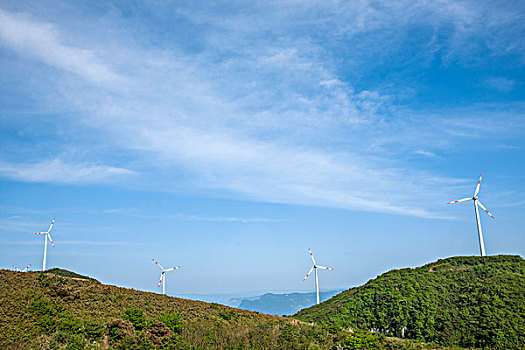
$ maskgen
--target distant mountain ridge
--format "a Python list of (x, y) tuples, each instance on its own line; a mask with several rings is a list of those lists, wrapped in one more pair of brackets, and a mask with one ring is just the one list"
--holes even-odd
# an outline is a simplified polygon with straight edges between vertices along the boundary
[[(277, 294), (269, 293), (256, 297), (252, 297), (248, 299), (243, 299), (237, 308), (253, 311), (256, 311), (268, 314), (277, 315), (292, 315), (304, 308), (312, 306), (316, 303), (316, 292), (306, 293), (297, 293)], [(329, 299), (342, 291), (343, 290), (334, 290), (332, 291), (320, 292), (320, 298), (321, 302)]]
[(372, 330), (387, 335), (432, 342), (448, 347), (457, 346), (473, 348), (512, 349), (525, 349), (525, 261), (519, 256), (500, 255), (481, 257), (456, 257), (444, 259), (413, 269), (409, 268), (389, 271), (359, 287), (347, 290), (323, 303), (298, 312), (295, 317), (303, 321), (330, 324), (337, 327)]

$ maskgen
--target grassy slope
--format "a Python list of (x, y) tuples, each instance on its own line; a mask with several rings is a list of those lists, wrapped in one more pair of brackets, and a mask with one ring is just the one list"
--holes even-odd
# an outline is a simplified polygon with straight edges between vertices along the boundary
[(294, 316), (303, 321), (313, 321), (360, 329), (375, 329), (387, 335), (403, 336), (433, 342), (447, 346), (455, 345), (467, 347), (486, 347), (504, 349), (525, 349), (525, 262), (520, 256), (491, 256), (489, 257), (457, 257), (445, 259), (414, 269), (393, 270), (382, 275), (360, 287), (350, 289), (319, 305), (301, 311)]
[[(82, 330), (88, 322), (99, 324), (106, 326), (112, 319), (125, 319), (125, 310), (131, 308), (142, 309), (147, 319), (151, 321), (167, 310), (174, 310), (181, 313), (183, 321), (182, 340), (194, 349), (240, 349), (244, 348), (263, 349), (332, 349), (338, 344), (343, 348), (355, 348), (354, 344), (369, 343), (374, 348), (388, 348), (397, 341), (389, 341), (379, 335), (366, 332), (353, 333), (337, 329), (327, 329), (316, 325), (303, 323), (294, 319), (267, 315), (227, 307), (220, 305), (182, 299), (101, 284), (97, 281), (63, 277), (39, 272), (20, 273), (0, 269), (0, 349), (46, 349), (62, 343), (58, 348), (75, 348), (68, 342), (75, 341), (87, 342)], [(92, 340), (86, 343), (92, 348), (107, 348), (107, 329), (104, 340), (102, 336), (96, 343)], [(403, 346), (410, 349), (423, 349), (422, 345), (403, 342)], [(51, 310), (52, 316), (49, 320), (37, 314), (43, 310)], [(35, 311), (35, 305), (39, 305), (39, 311)]]

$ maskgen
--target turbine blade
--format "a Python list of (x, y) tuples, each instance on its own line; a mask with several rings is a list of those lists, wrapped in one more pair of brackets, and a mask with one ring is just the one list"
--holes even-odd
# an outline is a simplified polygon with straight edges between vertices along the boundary
[(310, 256), (312, 260), (314, 265), (317, 265), (315, 259), (314, 260), (313, 254), (310, 248), (308, 248)]
[(314, 268), (313, 266), (306, 275), (303, 280), (304, 281), (309, 277), (312, 272)]
[(47, 234), (52, 245), (52, 247), (56, 247), (54, 245), (54, 243), (49, 232)]
[(317, 268), (329, 270), (334, 271), (334, 269), (329, 267), (317, 266)]
[(17, 267), (14, 265), (11, 266), (17, 271), (21, 272), (21, 270)]
[(158, 267), (162, 270), (164, 270), (162, 266), (154, 259), (152, 259)]
[(163, 274), (162, 272), (159, 280), (158, 287), (160, 287), (162, 280), (164, 276), (164, 271)]
[(176, 266), (178, 267), (170, 268), (162, 271), (166, 272), (174, 270), (181, 268), (181, 266)]
[(46, 234), (49, 232), (37, 232), (34, 234), (38, 235), (42, 234)]
[(49, 233), (51, 230), (54, 224), (55, 220), (55, 219), (54, 217), (49, 228), (47, 232)]
[(481, 182), (483, 175), (483, 173), (482, 173), (479, 179), (474, 195), (475, 198), (479, 192)]
[(30, 263), (22, 272), (26, 272), (31, 265)]
[(477, 201), (477, 205), (478, 203), (480, 207), (481, 205), (481, 207), (488, 215), (494, 219), (494, 217), (483, 205), (478, 199)]
[(465, 201), (474, 199), (471, 197), (467, 197), (469, 198), (466, 198), (458, 200), (452, 201), (445, 204), (452, 204)]

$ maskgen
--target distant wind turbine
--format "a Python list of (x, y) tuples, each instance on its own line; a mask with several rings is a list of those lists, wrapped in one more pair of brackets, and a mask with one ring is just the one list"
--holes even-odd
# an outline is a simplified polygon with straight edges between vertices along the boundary
[(325, 267), (317, 265), (317, 264), (310, 248), (308, 248), (310, 256), (312, 260), (313, 264), (313, 266), (307, 274), (303, 280), (304, 281), (308, 278), (314, 269), (315, 269), (315, 275), (316, 295), (316, 299), (318, 305), (320, 303), (319, 296), (318, 274), (317, 270), (318, 268), (333, 271), (334, 269), (333, 268)]
[(162, 294), (165, 294), (165, 273), (167, 272), (181, 268), (181, 266), (179, 266), (172, 268), (164, 269), (159, 263), (154, 260), (156, 259), (152, 259), (158, 267), (162, 270), (159, 281), (158, 287), (160, 287), (161, 281), (163, 285), (163, 290)]
[(450, 202), (446, 204), (452, 204), (465, 201), (472, 200), (474, 201), (474, 204), (476, 216), (477, 226), (481, 256), (486, 256), (484, 243), (483, 239), (480, 219), (478, 206), (480, 206), (488, 215), (494, 219), (494, 217), (485, 207), (478, 199), (478, 195), (483, 174), (481, 174), (473, 196), (474, 197), (470, 197)]
[(45, 271), (46, 269), (47, 248), (47, 239), (49, 238), (50, 241), (53, 247), (55, 247), (53, 241), (51, 237), (50, 232), (54, 224), (55, 220), (55, 218), (53, 218), (52, 222), (48, 230), (44, 232), (40, 232), (34, 233), (38, 235), (41, 234), (45, 235), (44, 249), (43, 266), (42, 271)]
[(24, 270), (20, 270), (19, 268), (14, 265), (11, 266), (17, 271), (20, 272), (26, 272), (28, 270), (31, 265), (30, 263)]

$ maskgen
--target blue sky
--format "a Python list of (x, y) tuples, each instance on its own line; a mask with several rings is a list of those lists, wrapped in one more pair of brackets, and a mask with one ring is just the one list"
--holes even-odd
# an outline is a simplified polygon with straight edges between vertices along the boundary
[(446, 206), (446, 202), (472, 195), (480, 172), (484, 172), (480, 198), (497, 219), (482, 215), (487, 254), (524, 254), (525, 164), (525, 23), (523, 2), (452, 1), (309, 1), (223, 2), (175, 1), (107, 2), (53, 1), (25, 2), (4, 0), (0, 2), (0, 238), (0, 267), (41, 265), (43, 238), (32, 233), (45, 230), (54, 216), (57, 220), (52, 234), (57, 246), (48, 250), (48, 266), (68, 268), (112, 284), (157, 292), (158, 271), (151, 257), (167, 267), (181, 265), (183, 269), (167, 274), (168, 294), (243, 293), (250, 291), (313, 291), (313, 281), (300, 281), (311, 265), (306, 250), (311, 247), (320, 264), (337, 269), (320, 275), (322, 289), (352, 287), (392, 268), (416, 266), (447, 256), (479, 254), (472, 202)]

